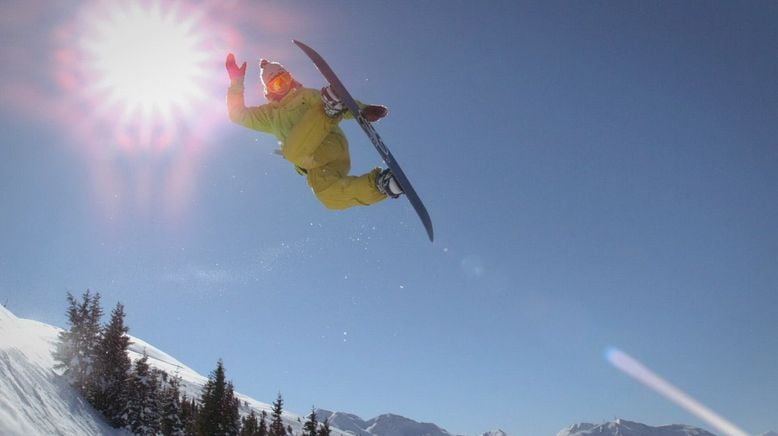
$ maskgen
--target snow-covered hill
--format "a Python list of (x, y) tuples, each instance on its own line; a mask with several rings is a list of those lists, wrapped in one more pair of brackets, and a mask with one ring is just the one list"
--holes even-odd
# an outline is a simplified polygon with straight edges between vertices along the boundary
[[(71, 435), (87, 436), (92, 435), (125, 436), (129, 433), (111, 428), (103, 422), (98, 412), (82, 399), (76, 390), (69, 386), (54, 368), (55, 362), (51, 354), (55, 349), (60, 329), (35, 321), (18, 318), (0, 305), (0, 436)], [(453, 436), (434, 424), (420, 423), (400, 416), (387, 414), (365, 421), (354, 415), (323, 411), (317, 411), (319, 421), (332, 417), (332, 436)], [(181, 377), (181, 389), (189, 398), (198, 397), (207, 378), (188, 367), (173, 357), (140, 339), (131, 336), (130, 356), (134, 361), (146, 353), (150, 365)], [(263, 410), (270, 414), (272, 406), (236, 392), (241, 402), (241, 414), (248, 414), (251, 409), (258, 414)], [(296, 434), (300, 434), (306, 418), (284, 411), (285, 424), (292, 427)]]
[[(60, 329), (35, 321), (18, 318), (5, 308), (0, 307), (0, 435), (7, 436), (61, 435), (65, 436), (112, 435), (125, 435), (129, 433), (111, 428), (103, 422), (98, 412), (82, 399), (76, 390), (67, 384), (54, 368), (55, 362), (52, 356)], [(132, 337), (130, 352), (132, 359), (138, 359), (145, 351), (149, 358), (149, 364), (173, 375), (178, 374), (182, 379), (182, 389), (189, 398), (199, 397), (201, 388), (208, 379), (165, 353), (140, 339)], [(241, 413), (248, 413), (252, 409), (258, 413), (263, 410), (270, 412), (272, 406), (236, 392), (241, 402)], [(296, 415), (284, 412), (285, 422), (299, 433), (304, 420)], [(333, 436), (347, 436), (342, 432), (334, 429)]]
[(693, 427), (681, 425), (670, 425), (655, 427), (620, 419), (613, 421), (598, 425), (587, 423), (576, 424), (557, 433), (557, 436), (716, 436), (711, 433), (701, 429)]
[[(69, 386), (54, 368), (55, 363), (52, 354), (56, 346), (60, 329), (35, 321), (18, 318), (0, 305), (0, 436), (84, 435), (128, 436), (127, 432), (110, 428), (93, 408), (80, 397), (76, 390)], [(434, 424), (418, 422), (398, 415), (386, 414), (367, 420), (352, 414), (316, 409), (318, 420), (331, 419), (332, 436), (452, 436), (452, 434)], [(557, 433), (557, 436), (714, 436), (709, 432), (693, 427), (678, 425), (655, 427), (619, 419), (599, 425), (583, 423), (574, 425)], [(150, 365), (182, 378), (181, 388), (189, 398), (199, 397), (201, 388), (208, 379), (162, 351), (140, 339), (131, 337), (130, 357), (136, 359), (146, 352)], [(242, 394), (236, 393), (241, 402), (241, 413), (248, 414), (250, 410), (271, 412), (271, 406)], [(291, 426), (298, 435), (306, 418), (284, 411), (285, 424)], [(504, 431), (498, 430), (481, 434), (481, 436), (508, 436)], [(774, 431), (759, 436), (778, 436)]]
[(53, 370), (54, 362), (52, 355), (59, 330), (41, 323), (17, 318), (4, 308), (0, 307), (0, 435), (125, 435), (107, 426), (89, 404)]

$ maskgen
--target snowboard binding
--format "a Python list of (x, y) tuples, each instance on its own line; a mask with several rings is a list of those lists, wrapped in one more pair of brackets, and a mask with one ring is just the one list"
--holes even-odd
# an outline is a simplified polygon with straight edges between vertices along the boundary
[(341, 114), (345, 113), (347, 109), (345, 105), (335, 93), (331, 86), (326, 86), (321, 89), (321, 97), (326, 115), (331, 118), (334, 118)]
[(402, 188), (397, 181), (389, 168), (382, 171), (376, 178), (376, 186), (380, 192), (392, 198), (399, 198), (404, 192)]

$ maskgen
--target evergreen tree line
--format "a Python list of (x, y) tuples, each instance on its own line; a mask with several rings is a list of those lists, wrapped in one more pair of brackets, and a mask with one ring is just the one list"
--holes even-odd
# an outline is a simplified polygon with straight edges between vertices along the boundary
[[(273, 404), (270, 417), (263, 410), (259, 416), (252, 410), (246, 417), (239, 414), (240, 403), (235, 395), (233, 383), (227, 380), (225, 368), (221, 359), (203, 387), (199, 398), (188, 398), (181, 390), (181, 378), (149, 366), (146, 353), (133, 363), (129, 356), (129, 328), (124, 324), (125, 314), (123, 305), (118, 303), (112, 312), (109, 324), (100, 325), (103, 311), (100, 305), (100, 294), (87, 290), (79, 300), (67, 293), (69, 329), (61, 332), (54, 356), (57, 363), (56, 367), (93, 407), (100, 412), (111, 426), (126, 429), (137, 435), (192, 436), (295, 436), (290, 425), (285, 427), (282, 419), (283, 399), (280, 393)], [(330, 436), (329, 422), (319, 423), (313, 408), (299, 436)]]

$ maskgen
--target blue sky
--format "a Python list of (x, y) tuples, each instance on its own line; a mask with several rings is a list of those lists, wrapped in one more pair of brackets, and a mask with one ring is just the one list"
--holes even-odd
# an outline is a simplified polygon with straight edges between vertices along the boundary
[[(131, 332), (206, 374), (221, 357), (239, 391), (270, 403), (281, 390), (289, 410), (304, 415), (311, 405), (371, 417), (387, 411), (434, 423), (460, 435), (501, 428), (513, 436), (551, 434), (577, 421), (599, 422), (619, 417), (655, 425), (682, 423), (711, 427), (619, 372), (604, 357), (610, 346), (626, 351), (714, 410), (751, 433), (777, 429), (778, 197), (778, 6), (772, 2), (273, 2), (142, 3), (138, 8), (86, 2), (2, 4), (0, 89), (0, 300), (18, 315), (64, 326), (65, 292), (100, 291), (107, 311), (119, 300), (126, 305)], [(376, 126), (424, 200), (435, 224), (436, 240), (432, 245), (405, 199), (342, 212), (324, 210), (289, 163), (274, 155), (275, 138), (230, 124), (223, 101), (228, 82), (223, 61), (229, 51), (248, 63), (247, 103), (262, 104), (256, 62), (261, 56), (284, 63), (305, 86), (322, 87), (324, 80), (290, 40), (299, 39), (320, 52), (358, 99), (387, 105), (392, 113)], [(129, 46), (113, 48), (108, 28), (155, 9), (189, 39), (191, 53), (167, 66), (160, 57), (149, 66), (165, 86), (149, 100), (119, 76), (106, 78), (111, 53), (124, 71), (134, 48), (157, 54), (152, 30), (131, 34)], [(380, 165), (379, 158), (356, 124), (343, 124), (351, 145), (354, 173)], [(178, 101), (166, 95), (184, 80), (188, 85)]]

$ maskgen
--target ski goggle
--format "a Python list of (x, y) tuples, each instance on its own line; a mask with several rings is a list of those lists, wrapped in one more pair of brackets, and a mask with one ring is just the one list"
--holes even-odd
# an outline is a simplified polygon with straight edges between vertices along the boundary
[(271, 80), (266, 85), (267, 90), (272, 93), (281, 93), (289, 89), (289, 88), (293, 82), (293, 78), (289, 72), (285, 72), (278, 75)]

